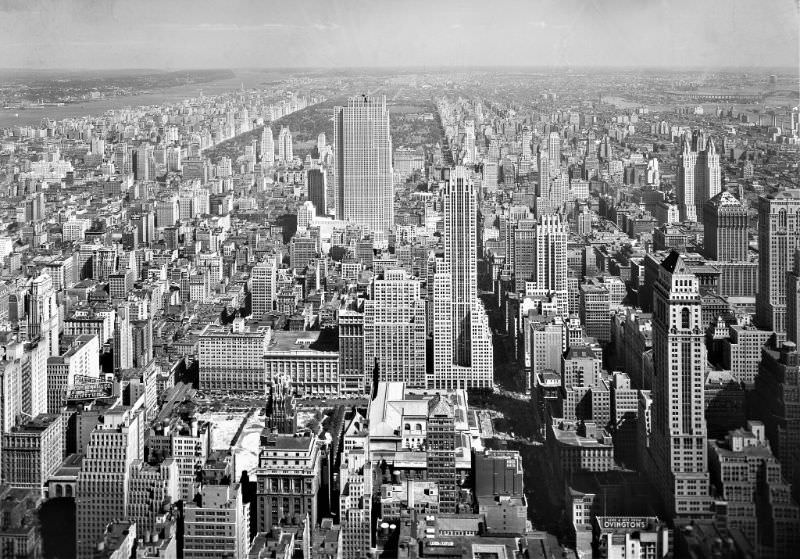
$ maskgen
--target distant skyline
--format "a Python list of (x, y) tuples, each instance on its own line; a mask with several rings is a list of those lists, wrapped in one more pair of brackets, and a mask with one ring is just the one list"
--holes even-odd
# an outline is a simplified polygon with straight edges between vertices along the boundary
[(707, 68), (799, 67), (800, 46), (798, 0), (497, 0), (297, 0), (290, 2), (267, 0), (0, 0), (0, 69), (104, 69), (145, 68), (158, 69), (235, 68), (477, 67), (481, 66)]

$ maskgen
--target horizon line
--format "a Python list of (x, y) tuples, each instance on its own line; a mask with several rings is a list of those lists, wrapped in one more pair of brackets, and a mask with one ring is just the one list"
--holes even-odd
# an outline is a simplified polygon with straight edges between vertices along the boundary
[(498, 64), (494, 65), (480, 64), (471, 65), (463, 64), (432, 64), (430, 65), (359, 65), (327, 66), (252, 66), (248, 65), (225, 67), (210, 66), (206, 67), (183, 67), (165, 68), (143, 67), (104, 67), (100, 68), (78, 67), (59, 68), (47, 67), (36, 68), (26, 67), (0, 67), (0, 72), (12, 71), (23, 72), (139, 72), (161, 72), (237, 70), (276, 71), (337, 71), (360, 70), (424, 70), (428, 71), (453, 69), (462, 70), (466, 69), (481, 70), (537, 69), (552, 70), (641, 70), (678, 71), (685, 70), (704, 71), (723, 70), (727, 71), (738, 70), (758, 71), (760, 73), (768, 73), (772, 71), (783, 71), (789, 73), (800, 74), (800, 68), (792, 66), (736, 65), (713, 66), (703, 65), (686, 65), (682, 66), (668, 65), (575, 65), (553, 64), (526, 65), (522, 64)]

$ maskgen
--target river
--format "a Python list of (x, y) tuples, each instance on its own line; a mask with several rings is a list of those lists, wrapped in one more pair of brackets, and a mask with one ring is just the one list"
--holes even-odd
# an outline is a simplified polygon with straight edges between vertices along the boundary
[(264, 74), (258, 72), (236, 71), (236, 77), (218, 81), (171, 87), (146, 93), (124, 96), (117, 96), (109, 98), (38, 109), (0, 109), (0, 129), (7, 127), (37, 125), (45, 118), (60, 120), (66, 118), (78, 118), (88, 116), (99, 116), (108, 110), (147, 105), (156, 105), (179, 102), (185, 99), (199, 96), (201, 91), (205, 95), (216, 95), (244, 87), (248, 88), (257, 87), (268, 77)]

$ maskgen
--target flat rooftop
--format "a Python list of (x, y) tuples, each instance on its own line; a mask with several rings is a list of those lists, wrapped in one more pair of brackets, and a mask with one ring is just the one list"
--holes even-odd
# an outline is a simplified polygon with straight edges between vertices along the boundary
[(267, 351), (276, 353), (283, 352), (302, 351), (306, 350), (311, 351), (315, 349), (308, 347), (319, 340), (320, 331), (274, 331), (270, 342)]

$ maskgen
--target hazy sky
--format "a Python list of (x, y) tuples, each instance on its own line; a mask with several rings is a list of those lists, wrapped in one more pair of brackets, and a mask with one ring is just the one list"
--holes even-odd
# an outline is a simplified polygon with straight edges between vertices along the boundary
[(470, 65), (585, 66), (799, 66), (798, 0), (288, 0), (0, 0), (0, 68), (151, 68), (413, 66)]

